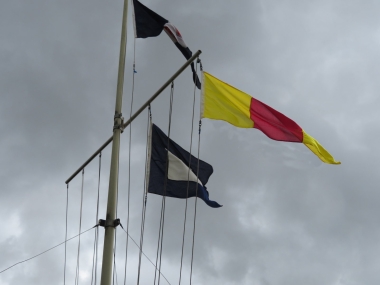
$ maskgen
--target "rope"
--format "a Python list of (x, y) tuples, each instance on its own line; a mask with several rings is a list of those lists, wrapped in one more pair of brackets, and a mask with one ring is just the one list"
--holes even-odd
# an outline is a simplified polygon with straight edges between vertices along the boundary
[[(183, 263), (184, 246), (185, 234), (186, 227), (187, 213), (188, 201), (189, 185), (190, 170), (191, 162), (192, 154), (191, 156), (192, 148), (192, 140), (193, 136), (194, 120), (195, 106), (196, 96), (195, 98), (197, 88), (196, 84), (194, 81), (193, 101), (192, 119), (191, 128), (190, 144), (189, 155), (188, 174), (186, 195), (185, 210), (184, 220), (183, 229), (182, 245), (181, 256), (180, 268), (179, 285), (181, 284), (182, 271)], [(198, 68), (198, 64), (196, 64), (196, 75)]]
[[(98, 232), (99, 234), (98, 226), (95, 232), (94, 247), (93, 261), (92, 272), (91, 281), (91, 285), (94, 284), (96, 284), (97, 278), (97, 265), (98, 245)], [(97, 199), (96, 218), (96, 222), (98, 222), (99, 204), (100, 183), (101, 171), (101, 151), (99, 154), (99, 161), (98, 180), (98, 184)]]
[(64, 285), (65, 285), (66, 269), (67, 252), (67, 247), (66, 243), (67, 237), (67, 229), (68, 213), (68, 194), (69, 184), (67, 184), (67, 189), (66, 206), (66, 217), (65, 224), (66, 222), (65, 231), (65, 245), (64, 262)]
[[(158, 256), (159, 252), (160, 245), (161, 233), (162, 222), (163, 210), (163, 203), (164, 199), (162, 199), (161, 213), (160, 218), (159, 234), (158, 237), (157, 250), (156, 257), (155, 268), (157, 269)], [(156, 283), (156, 276), (157, 270), (155, 270), (154, 283), (155, 285)]]
[(115, 252), (116, 254), (116, 245), (117, 245), (116, 241), (117, 231), (116, 233), (117, 229), (116, 227), (115, 230), (115, 235), (114, 240), (115, 242), (113, 251), (114, 259), (113, 277), (113, 284), (115, 284), (115, 278), (116, 280), (116, 284), (118, 284), (117, 277), (116, 259)]
[(82, 232), (79, 234), (64, 241), (42, 252), (34, 256), (24, 260), (16, 263), (1, 271), (0, 270), (0, 274), (19, 264), (20, 264), (35, 258), (57, 247), (61, 245), (66, 243), (66, 242), (71, 240), (87, 232), (96, 227), (98, 227), (98, 225), (96, 225), (87, 230)]
[(149, 149), (150, 137), (149, 135), (150, 131), (150, 127), (152, 120), (151, 107), (150, 104), (148, 108), (147, 135), (146, 152), (145, 171), (144, 186), (144, 190), (142, 200), (143, 205), (142, 210), (141, 227), (140, 238), (139, 255), (138, 270), (137, 285), (139, 285), (140, 280), (141, 262), (141, 258), (143, 245), (143, 241), (145, 224), (146, 207), (147, 201), (147, 195), (149, 179), (148, 175), (149, 169), (148, 170), (149, 160)]
[[(132, 124), (130, 124), (129, 129), (129, 150), (128, 171), (128, 192), (127, 213), (127, 232), (129, 232), (129, 227), (130, 207), (130, 191), (131, 169), (131, 147), (132, 141), (131, 143), (132, 133)], [(129, 118), (131, 119), (133, 107), (134, 92), (135, 78), (135, 73), (136, 73), (135, 69), (136, 55), (135, 57), (136, 42), (136, 38), (134, 38), (134, 46), (133, 50), (134, 56), (133, 64), (132, 81), (132, 88), (131, 99), (130, 114)], [(127, 261), (128, 255), (128, 238), (127, 236), (126, 243), (125, 259), (124, 276), (124, 285), (126, 284)]]
[[(160, 249), (160, 255), (159, 272), (161, 272), (162, 258), (162, 247), (163, 241), (164, 227), (165, 217), (166, 197), (166, 193), (168, 170), (168, 159), (166, 159), (166, 161), (164, 187), (163, 203), (162, 214), (161, 240)], [(170, 103), (169, 116), (168, 135), (167, 148), (169, 152), (170, 140), (171, 123), (172, 113), (173, 98), (174, 92), (174, 83), (173, 81), (171, 86)], [(158, 279), (158, 285), (160, 284), (160, 275), (159, 274)]]
[[(131, 143), (132, 133), (132, 122), (129, 126), (129, 149), (128, 170), (128, 192), (127, 213), (127, 232), (129, 232), (129, 228), (130, 208), (130, 191), (131, 169), (131, 147), (132, 141)], [(132, 116), (133, 106), (134, 93), (135, 77), (135, 63), (136, 59), (135, 54), (136, 38), (134, 38), (134, 48), (133, 50), (134, 54), (132, 82), (132, 92), (131, 97), (130, 114), (129, 118), (130, 120)], [(125, 265), (124, 272), (124, 285), (126, 284), (127, 261), (128, 243), (128, 237), (126, 240)]]
[(96, 270), (97, 261), (96, 263), (95, 260), (97, 240), (97, 235), (95, 230), (94, 245), (93, 253), (92, 264), (92, 270), (91, 281), (91, 285), (97, 283), (93, 283), (94, 279), (94, 269)]
[[(81, 230), (82, 216), (83, 197), (84, 179), (84, 168), (82, 171), (82, 177), (81, 194), (80, 212), (80, 213), (79, 232), (79, 234)], [(78, 243), (77, 260), (76, 270), (75, 283), (76, 284), (80, 283), (79, 282), (79, 269), (80, 245), (80, 238), (79, 236)]]
[[(190, 285), (192, 284), (192, 276), (193, 264), (194, 250), (195, 232), (196, 221), (197, 211), (197, 202), (198, 198), (197, 194), (198, 188), (198, 182), (196, 185), (196, 196), (195, 201), (194, 220), (193, 231), (192, 250), (191, 260), (190, 277)], [(199, 165), (200, 147), (200, 138), (202, 121), (200, 119), (199, 123), (199, 127), (198, 146), (198, 155), (197, 160), (198, 158), (197, 165), (197, 178), (198, 180), (199, 170)]]
[[(121, 223), (120, 225), (123, 230), (133, 242), (139, 249), (142, 254), (146, 257), (151, 264), (155, 267), (156, 271), (159, 269), (157, 267), (153, 262), (142, 250), (134, 239), (128, 234), (127, 233), (123, 227)], [(171, 284), (168, 280), (161, 271), (160, 274), (161, 276), (162, 274), (162, 277), (166, 280), (169, 285), (171, 285)]]
[[(156, 263), (155, 267), (157, 268), (158, 257), (159, 251), (160, 253), (161, 252), (160, 257), (160, 262), (162, 261), (161, 260), (162, 250), (160, 251), (162, 245), (162, 241), (161, 234), (163, 233), (164, 215), (165, 208), (165, 204), (166, 186), (167, 181), (165, 178), (164, 183), (164, 194), (162, 200), (160, 223), (158, 241), (156, 259)], [(173, 81), (171, 87), (170, 101), (169, 122), (168, 132), (168, 136), (167, 149), (169, 149), (170, 130), (171, 126), (171, 122), (172, 104), (172, 97), (174, 85)], [(157, 272), (155, 271), (154, 281), (154, 285), (156, 282), (156, 274)], [(159, 268), (159, 273), (160, 271), (161, 267), (161, 262)], [(166, 171), (168, 167), (167, 163), (166, 162)], [(160, 240), (161, 241), (161, 245), (160, 247)], [(167, 172), (165, 176), (167, 177)]]
[[(101, 162), (101, 156), (102, 154), (100, 152), (99, 157), (99, 167), (98, 190), (97, 205), (97, 209), (96, 222), (98, 223), (99, 204), (99, 194), (100, 186)], [(96, 230), (96, 234), (97, 238), (96, 242), (97, 242), (96, 252), (95, 265), (96, 263), (95, 274), (95, 280), (94, 284), (96, 285), (97, 283), (97, 268), (98, 250), (99, 232), (99, 227), (97, 227)]]

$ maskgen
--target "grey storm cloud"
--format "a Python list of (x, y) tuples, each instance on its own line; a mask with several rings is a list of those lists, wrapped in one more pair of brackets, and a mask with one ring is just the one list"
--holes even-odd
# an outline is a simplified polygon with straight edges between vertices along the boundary
[[(141, 1), (175, 25), (192, 51), (202, 50), (201, 59), (205, 70), (287, 115), (321, 143), (342, 164), (338, 166), (324, 164), (303, 145), (273, 141), (257, 130), (240, 129), (220, 121), (203, 120), (200, 145), (200, 157), (215, 167), (208, 183), (210, 198), (224, 205), (219, 209), (211, 209), (200, 200), (197, 204), (193, 274), (193, 284), (330, 285), (379, 284), (380, 208), (377, 141), (380, 135), (379, 67), (380, 23), (378, 15), (380, 3), (373, 1), (259, 1), (198, 0), (189, 2)], [(112, 134), (123, 1), (76, 1), (14, 0), (0, 2), (0, 179), (0, 214), (3, 220), (0, 235), (0, 270), (33, 256), (63, 241), (65, 237), (66, 179)], [(128, 35), (123, 114), (127, 118), (130, 113), (134, 59), (136, 64), (133, 110), (137, 110), (185, 61), (165, 33), (156, 38), (133, 40), (131, 7), (128, 17)], [(199, 90), (195, 94), (189, 68), (175, 81), (171, 138), (186, 149), (190, 149), (191, 127), (194, 122), (192, 153), (198, 151)], [(141, 212), (144, 184), (147, 116), (145, 111), (132, 125), (129, 234), (137, 243), (140, 239)], [(60, 246), (36, 258), (18, 265), (0, 274), (0, 285), (35, 284), (63, 284), (64, 247)], [(172, 285), (179, 281), (185, 200), (167, 198), (166, 204), (162, 262), (162, 272)], [(82, 232), (95, 226), (99, 167), (98, 157), (84, 170)], [(155, 263), (161, 206), (161, 196), (148, 195), (143, 252)], [(121, 138), (118, 216), (126, 229), (127, 222), (129, 171), (128, 166), (129, 128)], [(82, 177), (80, 173), (69, 185), (68, 222), (68, 238), (78, 234)], [(79, 283), (90, 283), (95, 229), (81, 235)], [(195, 198), (188, 200), (182, 283), (189, 284)], [(102, 154), (100, 183), (99, 218), (105, 218), (110, 160), (110, 146)], [(167, 133), (169, 119), (169, 88), (152, 105), (153, 122)], [(118, 285), (124, 281), (126, 233), (117, 228), (116, 269)], [(78, 247), (78, 238), (67, 242), (66, 284), (74, 282)], [(137, 281), (138, 250), (133, 241), (128, 241), (127, 283)], [(143, 255), (140, 284), (151, 284), (154, 279), (154, 267)], [(104, 230), (99, 228), (98, 284), (99, 282)], [(192, 117), (194, 99), (196, 112)]]

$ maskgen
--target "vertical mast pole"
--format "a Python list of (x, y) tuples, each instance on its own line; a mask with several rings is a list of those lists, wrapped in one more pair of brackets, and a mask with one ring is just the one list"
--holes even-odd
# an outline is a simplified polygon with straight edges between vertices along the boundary
[(127, 27), (128, 0), (124, 0), (123, 16), (121, 34), (120, 53), (116, 97), (115, 114), (114, 119), (112, 152), (111, 161), (108, 197), (106, 219), (104, 242), (103, 256), (101, 276), (101, 285), (111, 285), (112, 281), (113, 263), (113, 254), (115, 235), (115, 228), (112, 224), (116, 218), (117, 196), (118, 188), (119, 160), (120, 138), (122, 123), (123, 125), (121, 112), (122, 106), (122, 100), (124, 80), (125, 60), (126, 55)]

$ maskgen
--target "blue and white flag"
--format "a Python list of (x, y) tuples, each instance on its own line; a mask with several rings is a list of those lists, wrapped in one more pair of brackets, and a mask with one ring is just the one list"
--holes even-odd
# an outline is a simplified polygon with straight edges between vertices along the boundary
[[(151, 193), (169, 197), (182, 198), (193, 197), (197, 196), (203, 200), (209, 206), (215, 208), (222, 207), (218, 203), (209, 199), (209, 194), (205, 185), (213, 171), (213, 169), (211, 165), (199, 159), (199, 170), (197, 179), (198, 159), (182, 148), (176, 143), (168, 138), (156, 125), (152, 124), (151, 131), (151, 143), (149, 147), (150, 162), (149, 171), (149, 179), (148, 192)], [(190, 168), (189, 166), (190, 155), (191, 157)], [(167, 178), (165, 184), (165, 177)]]

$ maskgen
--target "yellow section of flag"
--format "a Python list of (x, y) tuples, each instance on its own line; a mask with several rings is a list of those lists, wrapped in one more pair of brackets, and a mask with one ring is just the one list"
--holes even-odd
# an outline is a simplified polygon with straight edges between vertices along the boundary
[(341, 162), (335, 160), (329, 152), (315, 139), (309, 135), (303, 130), (303, 143), (316, 155), (320, 158), (323, 162), (331, 164), (341, 164)]
[(201, 109), (201, 118), (206, 118), (218, 120), (223, 120), (235, 126), (243, 128), (253, 128), (253, 122), (250, 117), (251, 96), (223, 82), (206, 72), (202, 73), (203, 80), (202, 84)]

